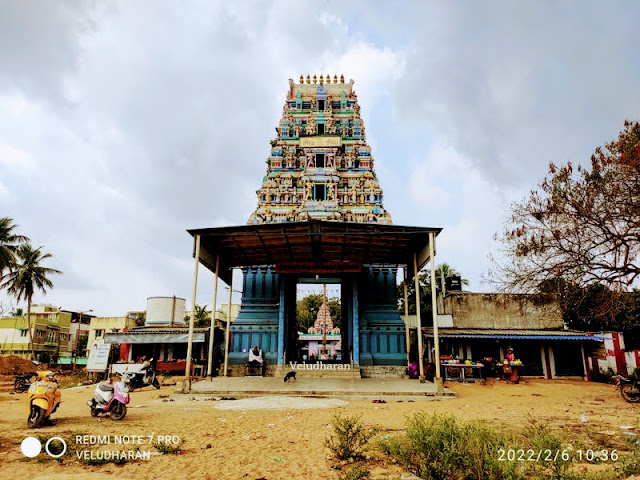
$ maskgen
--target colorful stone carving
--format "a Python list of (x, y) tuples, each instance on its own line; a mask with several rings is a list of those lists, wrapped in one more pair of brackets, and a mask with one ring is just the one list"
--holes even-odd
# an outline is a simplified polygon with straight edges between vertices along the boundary
[(257, 192), (258, 206), (247, 222), (253, 224), (317, 220), (344, 221), (350, 222), (392, 224), (391, 215), (383, 208), (383, 192), (375, 175), (371, 150), (366, 142), (365, 130), (352, 80), (345, 85), (342, 74), (338, 83), (336, 74), (331, 84), (329, 74), (325, 77), (321, 74), (319, 84), (315, 74), (311, 83), (309, 75), (297, 85), (291, 78), (282, 117), (277, 128), (277, 138), (271, 141), (271, 154), (267, 160), (267, 173), (260, 188)]

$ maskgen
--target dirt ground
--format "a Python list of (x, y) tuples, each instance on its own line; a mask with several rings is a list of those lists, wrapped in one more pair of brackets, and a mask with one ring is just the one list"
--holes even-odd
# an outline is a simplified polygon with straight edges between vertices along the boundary
[[(30, 478), (69, 479), (102, 478), (118, 479), (173, 479), (186, 477), (196, 479), (255, 479), (340, 478), (323, 443), (331, 432), (330, 422), (333, 413), (360, 414), (366, 423), (380, 425), (383, 434), (392, 435), (402, 430), (406, 416), (416, 412), (434, 412), (451, 413), (462, 419), (478, 418), (501, 429), (512, 431), (521, 430), (529, 417), (548, 423), (565, 439), (583, 448), (629, 449), (623, 431), (640, 432), (638, 417), (640, 406), (624, 402), (612, 385), (572, 381), (529, 380), (518, 385), (492, 382), (485, 384), (446, 384), (457, 393), (457, 398), (437, 400), (386, 397), (386, 403), (374, 403), (370, 400), (343, 398), (348, 404), (335, 403), (328, 408), (296, 409), (294, 403), (284, 402), (281, 409), (261, 409), (259, 401), (242, 409), (217, 409), (221, 405), (229, 405), (232, 401), (169, 399), (177, 387), (147, 388), (132, 393), (127, 417), (118, 423), (106, 417), (92, 419), (86, 402), (92, 397), (93, 385), (63, 390), (63, 403), (54, 417), (55, 425), (33, 430), (26, 428), (26, 393), (14, 394), (4, 391), (0, 392), (0, 466), (0, 479)], [(154, 452), (148, 460), (129, 461), (122, 465), (111, 463), (93, 466), (78, 460), (76, 452), (87, 450), (130, 450), (135, 447), (111, 444), (96, 446), (77, 444), (76, 435), (108, 436), (112, 443), (117, 435), (139, 436), (139, 450)], [(24, 457), (20, 450), (22, 439), (35, 435), (43, 443), (54, 435), (66, 438), (70, 450), (58, 462), (43, 453), (32, 459)], [(371, 470), (374, 478), (401, 478), (403, 471), (372, 447)], [(180, 452), (159, 454), (149, 441), (156, 443), (158, 435), (180, 437)]]

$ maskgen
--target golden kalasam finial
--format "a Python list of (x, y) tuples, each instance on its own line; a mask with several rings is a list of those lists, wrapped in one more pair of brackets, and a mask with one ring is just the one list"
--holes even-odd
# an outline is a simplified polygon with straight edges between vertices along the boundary
[(323, 74), (320, 74), (319, 80), (320, 84), (323, 84), (324, 83), (324, 79)]
[(326, 82), (329, 84), (331, 81), (331, 79), (330, 74), (327, 74), (326, 78)]
[(317, 82), (317, 78), (316, 74), (314, 74), (313, 79), (313, 84), (316, 84)]
[(302, 84), (304, 83), (304, 79), (302, 74), (301, 74), (299, 79), (299, 83)]
[(334, 74), (333, 81), (336, 85), (338, 83), (338, 79), (336, 74)]
[(306, 83), (309, 84), (311, 83), (309, 73), (306, 78)]
[(340, 79), (340, 83), (344, 83), (344, 76), (345, 75), (341, 74)]

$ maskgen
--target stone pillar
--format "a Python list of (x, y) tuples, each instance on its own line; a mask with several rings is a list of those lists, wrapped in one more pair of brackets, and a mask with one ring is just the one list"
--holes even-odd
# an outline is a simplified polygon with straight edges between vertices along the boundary
[(353, 361), (354, 365), (359, 365), (359, 354), (360, 352), (359, 339), (360, 333), (359, 322), (358, 289), (358, 281), (357, 277), (354, 277), (353, 282)]
[(243, 291), (241, 307), (238, 317), (231, 326), (232, 335), (229, 358), (229, 365), (244, 365), (248, 359), (248, 349), (254, 345), (259, 345), (263, 350), (266, 363), (273, 365), (278, 362), (278, 349), (279, 301), (280, 297), (279, 282), (283, 280), (268, 266), (243, 268)]
[(278, 335), (277, 354), (277, 365), (283, 365), (284, 338), (285, 322), (284, 310), (285, 308), (285, 283), (284, 278), (280, 278), (279, 299)]

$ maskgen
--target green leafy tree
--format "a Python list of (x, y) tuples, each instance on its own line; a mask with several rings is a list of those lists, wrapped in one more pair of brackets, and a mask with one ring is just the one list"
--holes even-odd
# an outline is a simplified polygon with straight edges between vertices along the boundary
[(77, 348), (78, 356), (84, 356), (87, 348), (88, 340), (88, 334), (82, 334), (78, 339), (78, 343)]
[(19, 246), (29, 241), (29, 239), (25, 236), (14, 233), (14, 232), (18, 225), (13, 224), (13, 219), (5, 217), (6, 218), (0, 218), (0, 279), (1, 279), (5, 270), (12, 268), (16, 260), (16, 252)]
[(32, 297), (36, 290), (46, 293), (47, 289), (53, 288), (53, 284), (49, 277), (55, 274), (61, 274), (61, 271), (51, 268), (42, 266), (42, 262), (52, 257), (52, 255), (41, 251), (42, 247), (35, 249), (29, 243), (19, 245), (15, 252), (16, 261), (8, 274), (3, 277), (3, 281), (0, 288), (6, 288), (8, 293), (14, 296), (18, 302), (24, 299), (27, 301), (27, 323), (29, 334), (29, 338), (32, 355), (32, 359), (36, 361), (33, 339), (31, 320), (31, 311)]
[(296, 307), (296, 313), (297, 329), (307, 333), (308, 328), (314, 325), (318, 313), (323, 301), (323, 296), (320, 294), (311, 294), (298, 301)]
[(135, 315), (135, 322), (136, 326), (140, 327), (145, 325), (146, 319), (146, 312), (137, 312)]
[(341, 316), (342, 314), (341, 301), (339, 297), (335, 297), (328, 299), (327, 303), (330, 314), (333, 322), (333, 326), (336, 327), (341, 328)]
[[(432, 319), (431, 296), (431, 272), (429, 268), (419, 275), (420, 295), (420, 312), (423, 325), (430, 324)], [(436, 294), (441, 294), (441, 276), (447, 277), (454, 275), (460, 275), (460, 273), (446, 263), (436, 266)], [(408, 295), (408, 310), (410, 315), (416, 315), (415, 282), (409, 278), (407, 287)], [(401, 283), (397, 288), (398, 310), (403, 316), (405, 309), (404, 302), (404, 287)], [(462, 285), (468, 285), (468, 279), (461, 279)]]
[(583, 286), (560, 279), (553, 279), (541, 283), (538, 289), (539, 295), (547, 297), (551, 296), (559, 301), (564, 321), (568, 328), (585, 331), (619, 331), (629, 334), (640, 333), (640, 326), (637, 321), (640, 316), (640, 290), (635, 289), (630, 292), (622, 292), (616, 291), (600, 283)]

